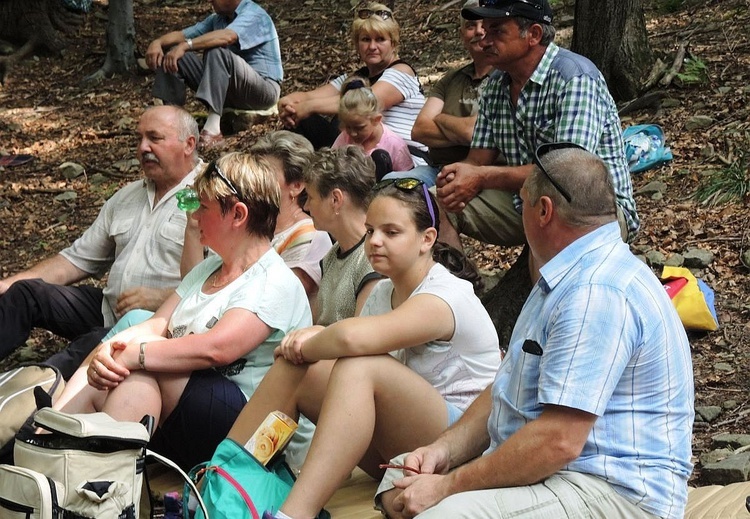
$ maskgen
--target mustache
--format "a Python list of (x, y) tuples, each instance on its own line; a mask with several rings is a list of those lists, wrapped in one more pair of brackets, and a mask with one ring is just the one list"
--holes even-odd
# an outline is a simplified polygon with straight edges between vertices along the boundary
[(154, 162), (158, 164), (160, 162), (158, 158), (154, 153), (150, 152), (147, 152), (142, 155), (142, 159), (143, 161), (147, 161)]

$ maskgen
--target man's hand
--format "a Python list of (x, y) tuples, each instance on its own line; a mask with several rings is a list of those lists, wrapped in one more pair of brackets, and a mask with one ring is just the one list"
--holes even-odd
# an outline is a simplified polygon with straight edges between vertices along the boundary
[(158, 310), (161, 305), (174, 290), (170, 288), (162, 289), (143, 287), (137, 287), (124, 292), (119, 296), (115, 310), (116, 316), (121, 317), (130, 310), (139, 309), (154, 311)]
[(421, 474), (407, 477), (394, 481), (395, 488), (403, 490), (394, 499), (392, 505), (393, 509), (404, 517), (413, 517), (438, 503), (451, 494), (449, 484), (450, 476), (435, 474)]
[(283, 124), (285, 128), (291, 129), (295, 128), (297, 124), (296, 111), (296, 103), (289, 103), (279, 107), (279, 117)]
[(185, 50), (182, 44), (176, 44), (164, 55), (163, 62), (163, 67), (166, 72), (174, 74), (178, 72), (178, 61), (185, 55)]
[(474, 198), (483, 188), (479, 167), (469, 164), (460, 162), (444, 166), (438, 175), (437, 180), (437, 193), (440, 204), (448, 211), (455, 213), (462, 211), (468, 202)]
[(450, 494), (443, 483), (450, 466), (450, 453), (448, 447), (438, 441), (432, 444), (418, 449), (404, 456), (402, 461), (397, 458), (392, 461), (403, 464), (403, 478), (393, 480), (394, 488), (384, 492), (381, 496), (383, 506), (388, 516), (400, 519), (404, 517), (412, 517), (432, 506)]
[(161, 43), (158, 39), (151, 42), (148, 47), (146, 53), (145, 57), (147, 66), (152, 70), (155, 70), (161, 67), (164, 57), (164, 52)]
[(302, 93), (291, 93), (281, 98), (278, 102), (278, 107), (279, 117), (285, 127), (291, 129), (295, 128), (297, 123), (296, 112), (296, 106), (300, 103), (303, 98)]
[[(415, 450), (407, 455), (404, 460), (404, 466), (408, 467), (412, 467), (418, 470), (420, 474), (446, 474), (450, 468), (450, 452), (446, 447), (439, 443), (434, 443)], [(406, 477), (413, 474), (410, 472), (405, 472)]]

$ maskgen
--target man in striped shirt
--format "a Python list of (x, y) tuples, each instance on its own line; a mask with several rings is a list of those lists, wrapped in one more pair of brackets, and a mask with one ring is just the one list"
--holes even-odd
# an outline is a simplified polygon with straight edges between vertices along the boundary
[[(484, 18), (484, 52), (491, 55), (495, 69), (484, 89), (469, 154), (464, 161), (445, 166), (437, 177), (437, 195), (446, 215), (441, 222), (441, 240), (460, 247), (459, 232), (485, 242), (501, 245), (517, 245), (525, 242), (520, 216), (520, 200), (517, 193), (529, 173), (534, 150), (541, 144), (558, 141), (575, 142), (602, 158), (609, 168), (617, 197), (618, 212), (623, 238), (632, 240), (639, 227), (617, 109), (601, 74), (589, 60), (553, 44), (555, 30), (552, 24), (552, 11), (547, 0), (483, 0), (478, 7), (463, 8), (462, 15), (468, 19)], [(498, 158), (507, 161), (506, 165), (497, 165)]]
[(529, 247), (541, 274), (515, 326), (509, 347), (492, 386), (486, 389), (456, 423), (431, 444), (395, 461), (409, 468), (388, 473), (378, 492), (389, 517), (493, 519), (503, 517), (530, 519), (546, 517), (653, 518), (682, 519), (687, 499), (687, 482), (692, 469), (693, 382), (690, 347), (680, 319), (655, 274), (622, 242), (617, 218), (616, 197), (606, 165), (600, 158), (570, 142), (541, 146), (535, 154), (535, 163), (520, 192), (523, 202), (522, 218)]

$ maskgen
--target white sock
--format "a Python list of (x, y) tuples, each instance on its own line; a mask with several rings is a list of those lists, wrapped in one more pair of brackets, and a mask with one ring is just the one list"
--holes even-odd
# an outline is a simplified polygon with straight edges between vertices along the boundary
[(209, 112), (207, 119), (203, 127), (203, 130), (212, 135), (216, 135), (221, 133), (220, 126), (221, 114), (213, 112)]
[(276, 511), (274, 515), (274, 519), (294, 519), (289, 516), (285, 514), (279, 510), (280, 511)]

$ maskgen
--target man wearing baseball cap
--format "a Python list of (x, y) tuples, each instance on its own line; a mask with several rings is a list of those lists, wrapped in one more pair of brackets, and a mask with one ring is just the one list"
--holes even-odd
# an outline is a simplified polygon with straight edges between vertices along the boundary
[[(409, 177), (419, 179), (429, 186), (435, 185), (437, 173), (442, 166), (464, 160), (470, 151), (470, 145), (477, 116), (480, 97), (488, 76), (493, 69), (490, 55), (483, 53), (482, 41), (484, 37), (483, 21), (474, 17), (467, 19), (461, 16), (459, 23), (459, 38), (463, 47), (471, 58), (471, 62), (450, 70), (430, 87), (427, 99), (412, 127), (412, 140), (428, 145), (430, 165), (416, 166), (412, 170), (388, 173), (384, 179)], [(462, 8), (479, 6), (479, 0), (467, 0)]]
[[(479, 0), (479, 5), (463, 7), (462, 16), (468, 19), (482, 19), (486, 34), (483, 40), (484, 52), (490, 55), (495, 71), (490, 77), (483, 91), (469, 154), (463, 161), (446, 165), (436, 178), (438, 199), (445, 211), (441, 212), (441, 240), (460, 247), (459, 232), (495, 245), (515, 245), (525, 243), (521, 220), (519, 191), (532, 166), (535, 150), (542, 144), (562, 141), (575, 143), (599, 156), (608, 167), (615, 189), (619, 220), (623, 238), (630, 241), (637, 233), (639, 226), (617, 109), (600, 72), (589, 59), (554, 45), (553, 12), (547, 0)], [(498, 166), (496, 161), (504, 156), (508, 165)]]

